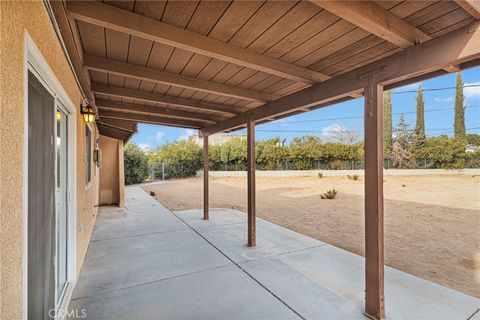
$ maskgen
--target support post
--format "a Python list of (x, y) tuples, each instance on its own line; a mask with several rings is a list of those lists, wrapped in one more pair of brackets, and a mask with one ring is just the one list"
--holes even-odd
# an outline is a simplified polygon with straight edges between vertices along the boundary
[(255, 123), (252, 121), (248, 121), (247, 126), (247, 206), (248, 210), (247, 214), (248, 224), (248, 230), (247, 234), (248, 240), (248, 246), (252, 247), (256, 245), (256, 208), (255, 203), (256, 205), (255, 192), (256, 194), (255, 175), (256, 166), (255, 159)]
[(385, 318), (384, 299), (384, 214), (383, 191), (383, 86), (378, 84), (374, 81), (369, 81), (368, 87), (365, 90), (365, 116), (364, 120), (365, 132), (364, 142), (365, 154), (365, 277), (366, 281), (365, 302), (365, 313), (369, 318), (381, 320)]
[(203, 202), (204, 206), (203, 215), (203, 219), (208, 220), (209, 218), (209, 159), (208, 144), (209, 140), (207, 134), (203, 134), (203, 165), (204, 187), (203, 189), (204, 193), (204, 197)]

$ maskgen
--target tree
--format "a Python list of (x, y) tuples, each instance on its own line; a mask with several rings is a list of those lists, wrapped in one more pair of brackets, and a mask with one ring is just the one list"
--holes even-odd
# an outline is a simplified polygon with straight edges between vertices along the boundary
[(290, 158), (294, 163), (296, 170), (309, 170), (314, 169), (315, 160), (320, 159), (322, 152), (322, 144), (320, 138), (315, 136), (303, 136), (299, 137), (295, 137), (292, 141), (289, 148), (290, 154)]
[(416, 122), (415, 135), (419, 138), (421, 139), (425, 137), (425, 133), (424, 112), (424, 106), (423, 91), (421, 85), (419, 85), (416, 101)]
[(421, 149), (417, 150), (417, 154), (421, 157), (429, 159), (433, 168), (456, 169), (464, 168), (466, 154), (465, 153), (465, 145), (464, 140), (460, 140), (455, 138), (451, 138), (445, 135), (436, 137), (428, 138), (425, 144)]
[(384, 94), (383, 99), (384, 117), (383, 121), (384, 137), (384, 153), (389, 155), (392, 150), (392, 107), (391, 92), (387, 90)]
[(455, 108), (454, 121), (454, 137), (458, 139), (464, 140), (466, 136), (465, 124), (464, 103), (463, 86), (463, 82), (461, 72), (458, 72), (456, 76), (456, 86), (455, 105), (454, 110)]
[(480, 135), (478, 134), (467, 134), (466, 137), (467, 144), (471, 144), (475, 145), (480, 146)]
[(282, 167), (282, 162), (288, 158), (288, 150), (285, 146), (285, 139), (280, 139), (280, 136), (272, 139), (266, 140), (261, 140), (257, 141), (256, 146), (256, 161), (260, 168), (267, 170), (280, 170)]
[(200, 146), (195, 143), (191, 138), (187, 140), (181, 140), (177, 142), (166, 144), (159, 148), (155, 155), (154, 162), (165, 164), (165, 175), (170, 178), (189, 176), (194, 176), (196, 173), (202, 166), (202, 150)]
[(395, 129), (395, 136), (394, 140), (400, 144), (403, 149), (407, 149), (411, 143), (412, 141), (412, 132), (409, 126), (404, 117), (403, 112), (400, 116), (399, 122), (396, 128)]
[(392, 155), (393, 166), (396, 168), (403, 169), (401, 168), (406, 168), (409, 160), (410, 160), (410, 156), (409, 154), (401, 144), (397, 141), (393, 142)]
[(124, 150), (124, 162), (125, 182), (127, 185), (131, 184), (140, 183), (144, 181), (148, 177), (149, 169), (147, 157), (143, 151), (137, 146), (131, 143), (128, 143)]
[(353, 144), (357, 142), (359, 137), (358, 131), (353, 130), (349, 130), (341, 125), (335, 124), (324, 129), (324, 137), (327, 142), (338, 142), (344, 144)]

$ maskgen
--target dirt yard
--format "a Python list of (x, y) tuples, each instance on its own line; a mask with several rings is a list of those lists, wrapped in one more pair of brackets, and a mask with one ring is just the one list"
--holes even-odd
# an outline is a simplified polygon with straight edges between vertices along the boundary
[[(387, 176), (385, 180), (385, 264), (415, 275), (480, 298), (480, 177), (464, 176), (425, 176), (397, 177)], [(257, 177), (257, 216), (290, 229), (358, 254), (364, 254), (363, 176), (357, 181), (343, 177)], [(190, 178), (144, 188), (156, 192), (156, 199), (172, 210), (202, 208), (202, 178)], [(246, 178), (210, 178), (210, 204), (212, 208), (232, 208), (245, 211), (246, 201)], [(335, 200), (321, 200), (320, 195), (333, 187), (339, 192)]]

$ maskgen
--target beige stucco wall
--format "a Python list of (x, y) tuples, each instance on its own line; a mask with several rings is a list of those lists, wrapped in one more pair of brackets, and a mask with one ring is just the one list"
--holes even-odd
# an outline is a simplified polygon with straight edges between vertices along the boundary
[(100, 205), (104, 205), (119, 204), (120, 200), (120, 186), (119, 149), (121, 144), (123, 147), (123, 141), (100, 135), (100, 148), (102, 151), (102, 166), (100, 170)]
[[(0, 1), (1, 30), (0, 35), (0, 64), (1, 68), (0, 93), (0, 209), (0, 311), (1, 319), (23, 319), (23, 223), (23, 161), (23, 149), (24, 145), (23, 124), (24, 92), (23, 84), (24, 32), (28, 32), (40, 50), (69, 96), (76, 106), (80, 105), (81, 97), (72, 73), (56, 36), (49, 17), (42, 1)], [(93, 183), (86, 189), (85, 184), (84, 129), (83, 120), (78, 116), (77, 131), (77, 242), (77, 263), (80, 267), (84, 257), (97, 211), (99, 180), (99, 172), (96, 168), (93, 175)]]

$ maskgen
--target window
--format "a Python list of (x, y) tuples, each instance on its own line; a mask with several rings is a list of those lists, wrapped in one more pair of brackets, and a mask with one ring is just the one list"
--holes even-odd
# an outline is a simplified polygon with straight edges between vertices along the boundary
[(90, 127), (86, 124), (85, 125), (85, 142), (86, 172), (86, 185), (88, 186), (92, 181), (92, 162), (93, 158), (92, 149), (92, 132)]

